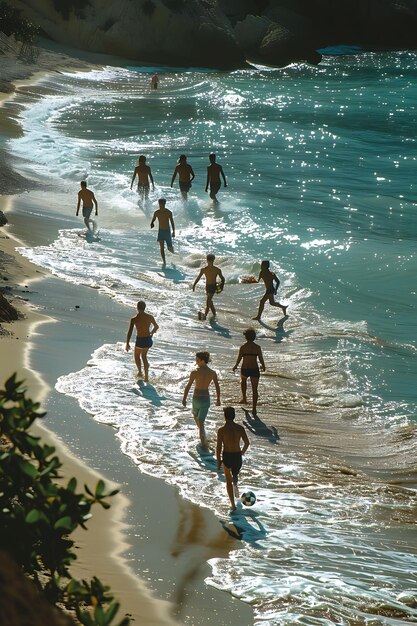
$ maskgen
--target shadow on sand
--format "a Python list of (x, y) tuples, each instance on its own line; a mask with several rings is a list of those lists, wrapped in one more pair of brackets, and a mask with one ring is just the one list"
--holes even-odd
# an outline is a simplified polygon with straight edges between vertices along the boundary
[(257, 436), (265, 438), (270, 442), (276, 444), (280, 439), (280, 438), (276, 428), (273, 426), (269, 427), (257, 416), (252, 416), (250, 412), (246, 409), (242, 409), (245, 414), (245, 420), (242, 421), (250, 431)]
[(287, 315), (280, 319), (276, 327), (271, 326), (265, 323), (261, 319), (258, 323), (266, 329), (271, 331), (274, 333), (274, 337), (272, 337), (278, 344), (285, 338), (291, 335), (293, 331), (286, 331), (284, 327), (285, 322), (289, 319), (289, 315)]
[(150, 401), (154, 406), (158, 407), (162, 405), (162, 400), (167, 399), (163, 396), (160, 396), (154, 386), (149, 383), (146, 383), (140, 379), (136, 382), (139, 389), (135, 388), (132, 389), (133, 393)]
[[(257, 542), (267, 537), (267, 531), (258, 518), (255, 512), (244, 510), (241, 503), (237, 503), (238, 508), (230, 514), (231, 521), (220, 521), (221, 525), (228, 534), (236, 539), (245, 541), (251, 544), (255, 547), (261, 548), (262, 547), (257, 545)], [(248, 521), (251, 520), (253, 524)]]
[(217, 333), (226, 338), (231, 338), (230, 330), (226, 327), (222, 326), (217, 322), (216, 318), (212, 317), (209, 321), (209, 324), (212, 330)]
[(184, 281), (186, 277), (185, 273), (177, 269), (177, 268), (173, 263), (171, 267), (162, 267), (161, 272), (158, 272), (159, 275), (167, 279), (172, 281), (173, 283), (177, 284)]

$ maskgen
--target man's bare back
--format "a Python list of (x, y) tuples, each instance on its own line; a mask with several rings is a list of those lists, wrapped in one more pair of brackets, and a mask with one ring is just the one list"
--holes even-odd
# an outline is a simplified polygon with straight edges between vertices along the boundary
[(158, 219), (160, 229), (168, 229), (170, 226), (170, 222), (172, 218), (172, 213), (169, 209), (163, 208), (164, 209), (159, 209), (155, 211), (154, 215), (154, 219)]
[(222, 442), (224, 452), (241, 452), (240, 442), (241, 440), (246, 441), (247, 437), (245, 429), (240, 425), (233, 422), (227, 422), (223, 427), (219, 428), (218, 433), (218, 440)]
[(206, 279), (206, 283), (209, 284), (216, 284), (217, 278), (218, 276), (221, 280), (223, 277), (221, 270), (217, 267), (213, 265), (211, 266), (209, 265), (201, 269), (201, 275), (204, 275)]
[(94, 194), (90, 189), (86, 188), (82, 188), (78, 193), (79, 202), (81, 200), (83, 204), (83, 208), (92, 208), (95, 200), (95, 198)]
[(137, 335), (140, 337), (147, 337), (151, 335), (150, 328), (151, 325), (157, 325), (153, 316), (149, 314), (144, 312), (140, 312), (135, 316), (131, 319), (131, 323), (133, 323), (136, 329)]
[(209, 385), (217, 378), (216, 372), (207, 366), (203, 366), (192, 372), (192, 379), (195, 384), (195, 390), (208, 390)]

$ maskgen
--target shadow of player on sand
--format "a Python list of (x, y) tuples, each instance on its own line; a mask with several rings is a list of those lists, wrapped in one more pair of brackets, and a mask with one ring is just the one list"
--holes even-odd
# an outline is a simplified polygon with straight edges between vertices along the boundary
[(157, 273), (175, 284), (177, 284), (184, 281), (186, 277), (184, 273), (176, 268), (176, 267), (173, 263), (171, 267), (163, 267), (161, 271)]
[[(231, 521), (220, 521), (221, 525), (227, 533), (235, 539), (242, 540), (249, 543), (253, 546), (258, 548), (262, 548), (262, 546), (257, 545), (257, 542), (267, 537), (267, 531), (258, 518), (255, 512), (242, 509), (240, 503), (238, 503), (238, 509), (231, 513), (230, 514)], [(249, 518), (256, 526), (249, 522)]]
[(289, 315), (287, 315), (280, 319), (276, 327), (271, 326), (265, 323), (261, 319), (259, 322), (260, 325), (269, 330), (274, 332), (275, 336), (273, 337), (276, 343), (280, 343), (283, 339), (290, 336), (294, 331), (286, 331), (284, 327), (284, 323), (289, 319)]
[(138, 389), (135, 388), (132, 390), (135, 394), (148, 400), (155, 406), (159, 407), (162, 406), (162, 402), (165, 398), (164, 396), (160, 396), (154, 386), (149, 383), (145, 383), (143, 380), (139, 379), (137, 383)]
[(209, 321), (209, 324), (212, 330), (217, 333), (226, 338), (231, 338), (230, 330), (226, 327), (222, 326), (217, 322), (216, 318), (212, 317)]
[(205, 450), (198, 444), (196, 447), (196, 453), (192, 452), (189, 453), (190, 455), (202, 468), (218, 474), (218, 478), (220, 482), (225, 482), (225, 479), (222, 470), (217, 468), (217, 463), (216, 459), (211, 451)]
[(243, 420), (244, 425), (250, 430), (250, 432), (258, 436), (263, 437), (267, 439), (272, 443), (276, 444), (280, 439), (277, 429), (273, 426), (269, 427), (257, 416), (252, 416), (250, 412), (246, 409), (242, 409), (245, 414), (245, 420)]

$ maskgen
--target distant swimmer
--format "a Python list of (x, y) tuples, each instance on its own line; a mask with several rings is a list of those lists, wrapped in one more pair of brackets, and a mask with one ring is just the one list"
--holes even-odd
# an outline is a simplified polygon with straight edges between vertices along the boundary
[(266, 370), (261, 347), (255, 343), (256, 333), (254, 329), (250, 328), (243, 332), (246, 342), (240, 347), (235, 365), (232, 367), (235, 372), (242, 360), (241, 375), (241, 384), (242, 398), (239, 404), (247, 404), (247, 379), (250, 378), (252, 389), (252, 412), (255, 417), (257, 414), (258, 388), (260, 373), (258, 363), (258, 359), (263, 373)]
[(146, 303), (140, 300), (137, 304), (138, 314), (131, 319), (126, 341), (126, 351), (130, 351), (130, 340), (134, 327), (137, 333), (134, 352), (135, 361), (138, 372), (138, 376), (142, 376), (141, 359), (143, 363), (144, 375), (144, 381), (148, 383), (149, 377), (149, 365), (147, 357), (147, 353), (153, 344), (153, 336), (159, 327), (152, 315), (145, 313)]
[(154, 180), (152, 174), (151, 169), (146, 163), (146, 157), (143, 155), (141, 155), (138, 160), (137, 164), (133, 172), (130, 187), (132, 190), (136, 175), (138, 178), (138, 186), (137, 190), (141, 197), (147, 199), (149, 195), (150, 185), (152, 183), (152, 191), (156, 190), (155, 189), (154, 184)]
[[(231, 505), (231, 511), (236, 510), (235, 497), (239, 498), (238, 483), (239, 472), (242, 466), (242, 457), (247, 450), (250, 444), (247, 434), (243, 426), (239, 425), (234, 422), (235, 416), (235, 410), (232, 406), (224, 408), (225, 425), (219, 428), (217, 435), (217, 442), (216, 453), (218, 470), (223, 466), (226, 482), (226, 489)], [(241, 441), (243, 441), (243, 447), (241, 448)]]
[(261, 270), (259, 275), (258, 282), (263, 280), (265, 285), (266, 290), (264, 295), (260, 300), (258, 312), (256, 316), (251, 319), (260, 321), (266, 301), (270, 301), (271, 306), (282, 308), (283, 313), (286, 317), (287, 306), (282, 305), (274, 300), (274, 295), (276, 295), (280, 282), (276, 274), (270, 271), (270, 263), (267, 259), (261, 262)]
[[(94, 194), (91, 190), (87, 188), (87, 184), (85, 180), (80, 182), (81, 188), (78, 194), (78, 200), (76, 212), (76, 216), (78, 216), (81, 202), (83, 203), (82, 213), (86, 227), (87, 227), (88, 231), (93, 232), (95, 228), (95, 223), (90, 217), (93, 210), (93, 203), (95, 206), (95, 215), (98, 216), (98, 204)], [(93, 226), (90, 229), (90, 223)]]
[(214, 266), (215, 256), (214, 254), (208, 254), (206, 258), (207, 260), (207, 265), (201, 269), (195, 281), (192, 288), (194, 292), (197, 284), (203, 276), (205, 276), (206, 282), (206, 295), (207, 295), (205, 312), (202, 319), (206, 319), (206, 318), (210, 309), (214, 316), (216, 316), (216, 311), (213, 302), (213, 296), (219, 288), (220, 292), (224, 288), (225, 279), (219, 267)]
[(172, 189), (177, 174), (179, 178), (179, 186), (183, 200), (186, 201), (188, 197), (188, 193), (191, 187), (192, 181), (194, 180), (195, 176), (194, 172), (191, 166), (187, 163), (187, 159), (186, 155), (180, 155), (171, 180), (171, 187)]
[(155, 90), (158, 88), (159, 82), (159, 78), (156, 72), (152, 77), (151, 80), (151, 88)]
[(218, 204), (217, 193), (219, 192), (221, 185), (221, 181), (220, 176), (222, 176), (225, 188), (227, 185), (226, 178), (222, 166), (216, 163), (216, 156), (213, 152), (209, 156), (210, 164), (207, 168), (207, 175), (206, 186), (205, 191), (207, 192), (210, 186), (210, 197), (214, 203)]
[(204, 425), (210, 405), (209, 385), (213, 382), (217, 396), (216, 403), (219, 407), (221, 403), (220, 398), (220, 388), (217, 375), (215, 371), (208, 367), (208, 363), (211, 355), (207, 352), (196, 352), (196, 359), (197, 369), (192, 371), (190, 375), (189, 380), (184, 390), (182, 403), (185, 408), (189, 391), (194, 383), (195, 385), (192, 403), (192, 410), (194, 419), (199, 430), (200, 441), (203, 449), (208, 450), (208, 445)]
[(152, 229), (157, 218), (159, 223), (159, 228), (157, 240), (160, 246), (160, 252), (164, 267), (166, 264), (165, 252), (164, 247), (166, 242), (168, 250), (172, 253), (174, 253), (172, 238), (175, 237), (175, 227), (172, 212), (166, 208), (166, 200), (162, 198), (158, 200), (159, 205), (159, 209), (154, 212), (150, 226)]

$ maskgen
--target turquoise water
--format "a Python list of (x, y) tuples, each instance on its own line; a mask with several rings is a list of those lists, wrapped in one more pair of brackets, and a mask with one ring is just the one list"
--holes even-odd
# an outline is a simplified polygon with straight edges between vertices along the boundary
[[(226, 399), (236, 403), (239, 383), (230, 372), (242, 330), (256, 311), (260, 287), (239, 285), (238, 276), (258, 272), (260, 260), (268, 257), (281, 280), (279, 300), (288, 305), (289, 319), (276, 329), (278, 314), (265, 308), (265, 326), (257, 327), (270, 374), (261, 416), (269, 426), (281, 427), (281, 446), (254, 434), (243, 480), (259, 495), (253, 515), (240, 513), (247, 540), (229, 559), (212, 562), (213, 574), (209, 582), (254, 604), (257, 622), (267, 624), (406, 624), (417, 616), (401, 599), (400, 593), (416, 593), (416, 546), (406, 538), (412, 521), (412, 492), (387, 488), (384, 480), (406, 481), (415, 471), (416, 370), (416, 259), (415, 126), (417, 90), (415, 53), (388, 53), (326, 59), (319, 67), (292, 66), (283, 70), (248, 70), (231, 73), (173, 71), (162, 73), (159, 91), (150, 92), (148, 75), (139, 68), (116, 68), (46, 79), (26, 102), (20, 116), (26, 135), (10, 144), (12, 152), (30, 161), (27, 165), (36, 176), (49, 179), (70, 207), (83, 177), (100, 201), (100, 241), (88, 245), (73, 228), (62, 229), (52, 245), (24, 250), (24, 254), (65, 279), (90, 285), (132, 307), (137, 299), (144, 298), (162, 326), (152, 353), (150, 388), (134, 386), (131, 358), (123, 352), (123, 346), (99, 345), (88, 367), (58, 380), (57, 389), (74, 396), (95, 419), (117, 426), (122, 451), (131, 456), (140, 468), (177, 485), (181, 492), (227, 520), (224, 486), (196, 459), (194, 424), (178, 406), (194, 351), (208, 347), (221, 377)], [(208, 251), (214, 251), (228, 281), (223, 295), (218, 298), (218, 322), (198, 324), (195, 314), (203, 299), (203, 291), (190, 292), (190, 284)], [(158, 197), (165, 196), (177, 222), (177, 254), (165, 270), (161, 269), (154, 232), (149, 229), (150, 217)], [(131, 172), (139, 154), (146, 154), (158, 189), (143, 205), (129, 189)], [(228, 187), (220, 192), (221, 205), (213, 206), (204, 191), (207, 155), (214, 150), (228, 177)], [(196, 174), (188, 204), (181, 203), (177, 188), (169, 189), (171, 174), (180, 153), (186, 153)], [(345, 462), (356, 468), (346, 484), (333, 469)], [(213, 437), (216, 423), (208, 427)]]

